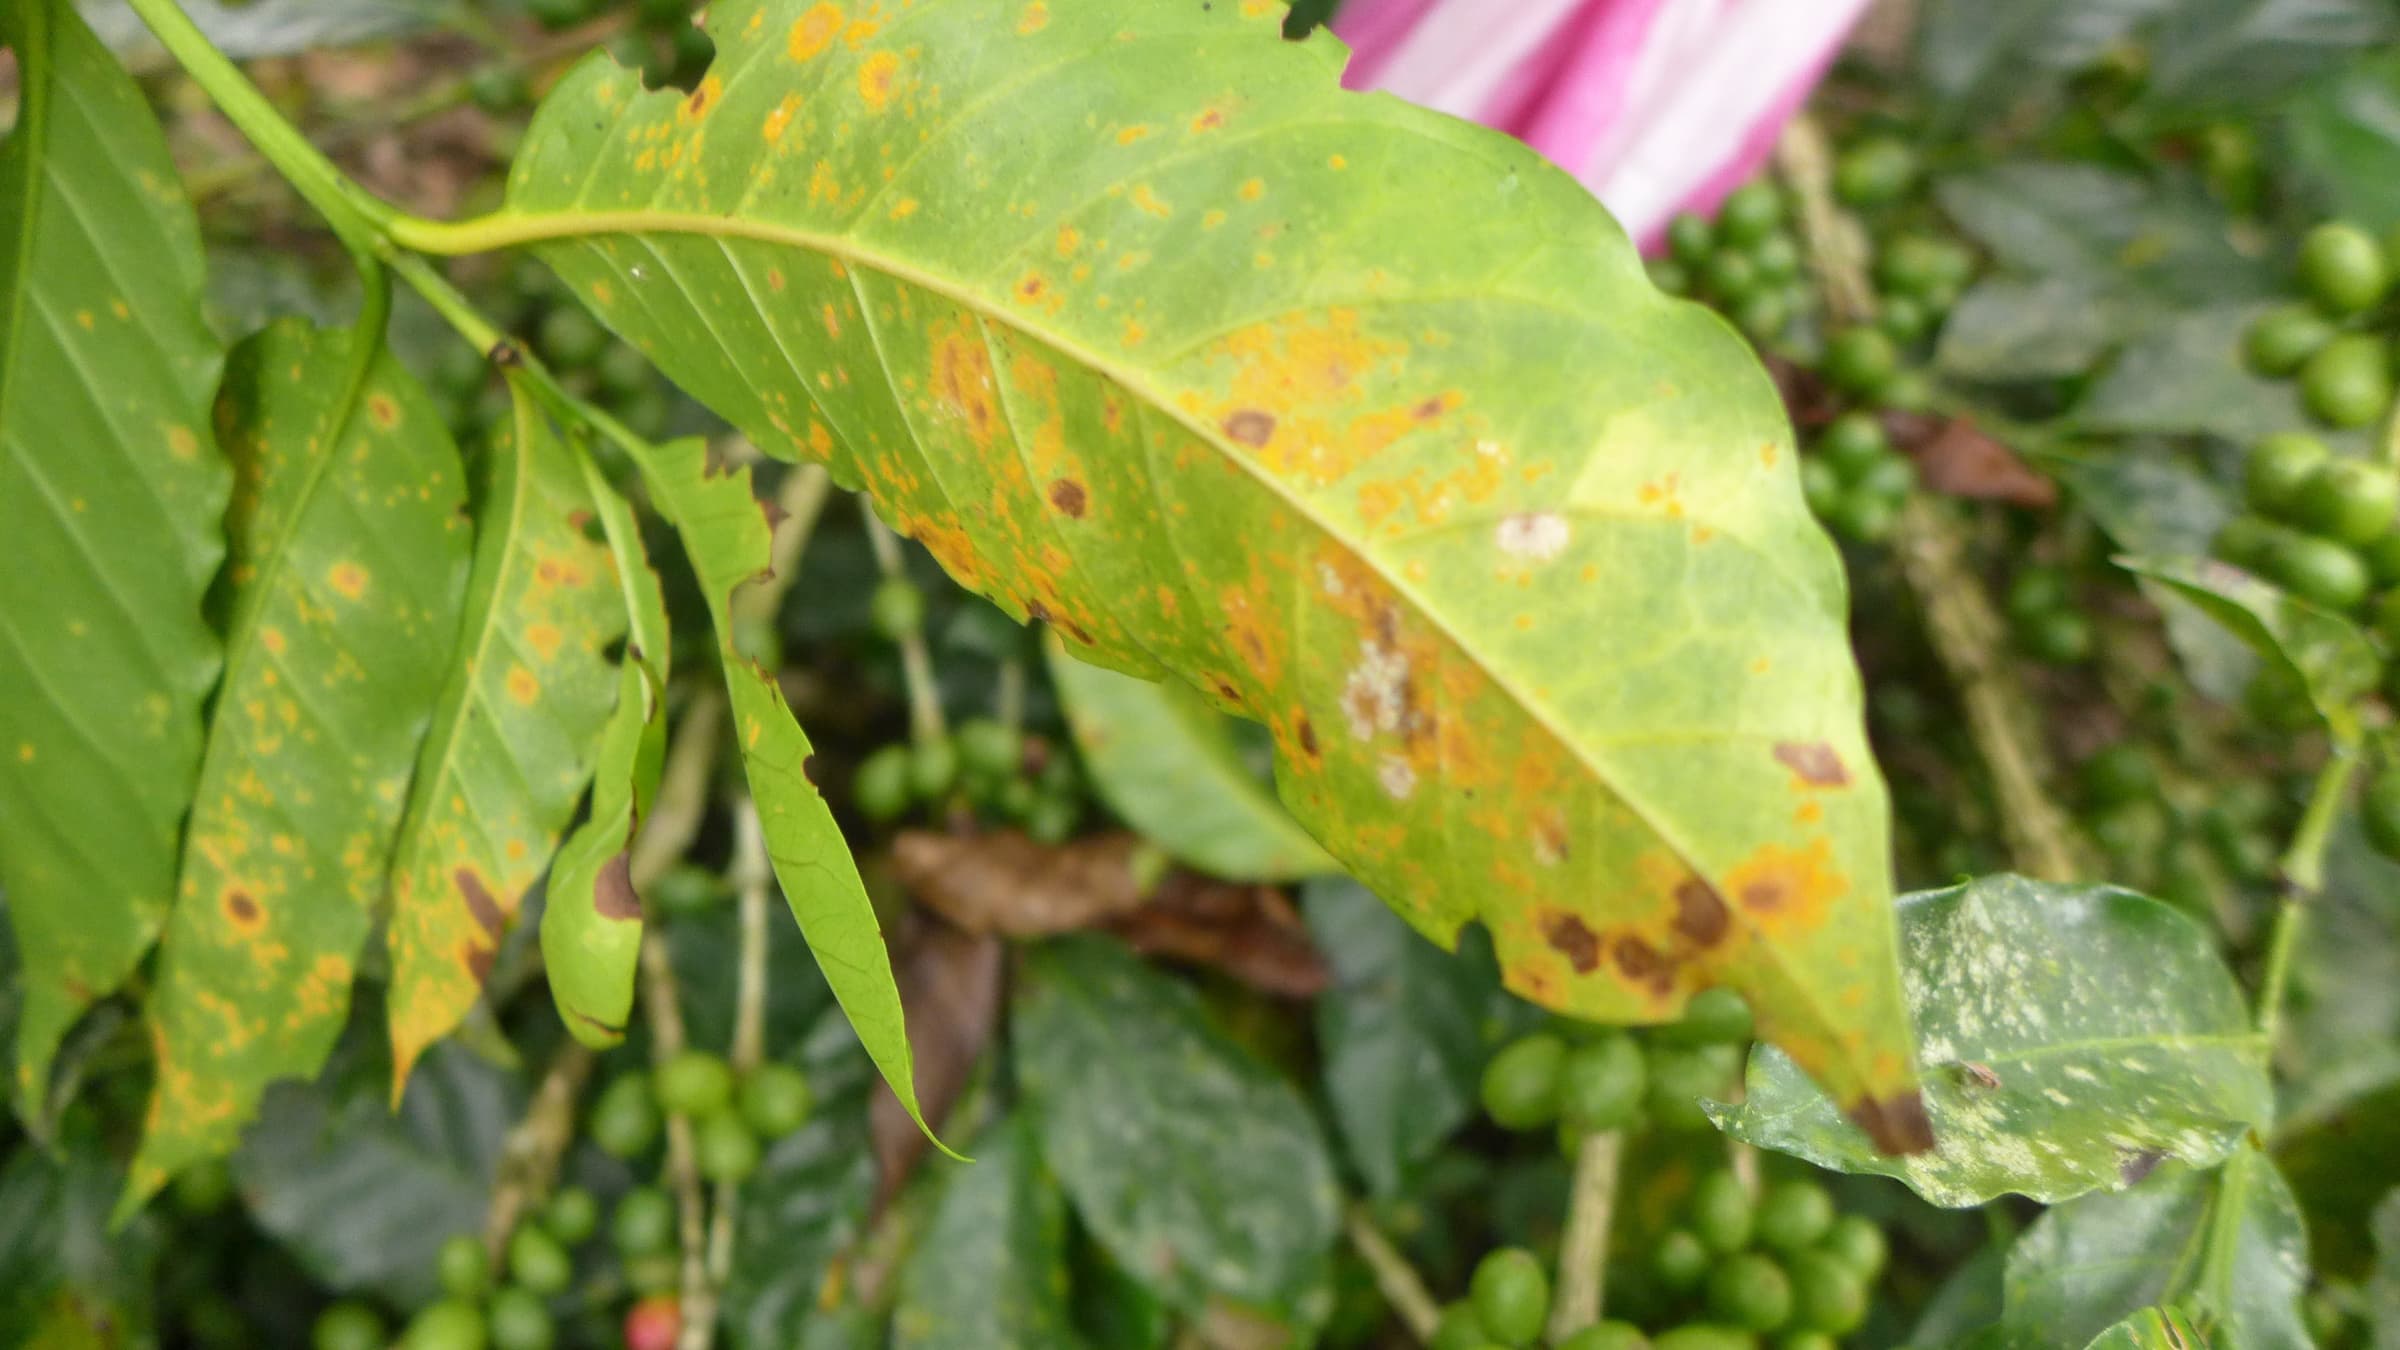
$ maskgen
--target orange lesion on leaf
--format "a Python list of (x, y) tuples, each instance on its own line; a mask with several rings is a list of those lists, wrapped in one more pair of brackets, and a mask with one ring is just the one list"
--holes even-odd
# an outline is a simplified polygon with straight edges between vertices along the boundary
[(1135, 185), (1131, 199), (1136, 208), (1161, 219), (1171, 217), (1174, 207), (1159, 196), (1147, 183)]
[(1032, 0), (1020, 14), (1015, 30), (1019, 36), (1029, 36), (1040, 31), (1047, 26), (1049, 19), (1049, 9), (1045, 0)]
[(1833, 861), (1829, 839), (1821, 835), (1812, 839), (1806, 847), (1795, 849), (1772, 843), (1764, 844), (1725, 875), (1724, 888), (1736, 904), (1770, 934), (1809, 931), (1823, 926), (1833, 902), (1849, 892), (1849, 881)]
[(936, 322), (931, 331), (931, 389), (937, 408), (964, 427), (976, 447), (988, 450), (993, 446), (1001, 421), (989, 351), (970, 319), (954, 318)]
[(395, 400), (385, 393), (378, 391), (367, 396), (366, 405), (370, 418), (378, 427), (388, 431), (396, 427), (400, 421), (400, 410)]
[(1244, 181), (1238, 189), (1237, 194), (1242, 201), (1255, 202), (1263, 196), (1265, 189), (1263, 178), (1253, 177)]
[(889, 218), (895, 220), (907, 219), (917, 213), (921, 205), (915, 197), (902, 197), (896, 201), (889, 211)]
[(1643, 505), (1656, 508), (1669, 518), (1680, 519), (1686, 511), (1680, 496), (1681, 486), (1679, 472), (1669, 471), (1661, 479), (1641, 484), (1637, 492), (1638, 499)]
[(544, 621), (536, 621), (526, 627), (524, 635), (529, 646), (545, 661), (555, 659), (563, 643), (563, 632), (557, 625)]
[(803, 102), (799, 93), (787, 93), (762, 121), (761, 136), (768, 145), (778, 145)]
[(369, 584), (369, 574), (365, 568), (353, 561), (343, 561), (332, 565), (327, 574), (327, 581), (334, 591), (346, 599), (354, 601), (362, 598)]
[(507, 674), (505, 682), (510, 697), (520, 705), (531, 706), (538, 698), (541, 689), (538, 679), (528, 670), (521, 666), (513, 666)]
[(889, 51), (879, 51), (869, 55), (861, 64), (857, 79), (858, 92), (870, 110), (880, 112), (887, 107), (893, 94), (901, 62), (897, 55)]
[(194, 432), (188, 427), (176, 423), (165, 428), (165, 440), (171, 455), (178, 460), (190, 460), (198, 454), (198, 443)]
[(1132, 145), (1150, 136), (1155, 129), (1147, 124), (1133, 124), (1121, 128), (1115, 135), (1116, 143), (1122, 146)]
[(793, 61), (807, 61), (822, 53), (842, 30), (846, 17), (840, 5), (829, 3), (817, 3), (793, 23), (788, 35), (786, 52)]
[(678, 106), (677, 119), (679, 123), (690, 125), (702, 122), (713, 112), (723, 92), (723, 82), (715, 73), (704, 76)]

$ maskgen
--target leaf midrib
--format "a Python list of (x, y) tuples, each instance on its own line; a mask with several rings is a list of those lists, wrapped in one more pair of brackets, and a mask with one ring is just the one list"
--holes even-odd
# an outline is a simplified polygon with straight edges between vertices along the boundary
[[(1019, 316), (996, 309), (985, 296), (898, 259), (864, 249), (855, 240), (776, 223), (659, 209), (529, 212), (510, 206), (457, 229), (472, 230), (475, 247), (484, 249), (612, 235), (685, 235), (735, 239), (814, 253), (876, 271), (949, 300), (986, 321), (999, 323), (1065, 353), (1094, 373), (1145, 400), (1149, 406), (1194, 434), (1321, 534), (1351, 550), (1456, 652), (1472, 665), (1697, 874), (1706, 876), (1687, 841), (1661, 824), (1647, 804), (1635, 801), (1558, 726), (1549, 708), (1495, 670), (1426, 599), (1371, 552), (1353, 546), (1325, 518), (1253, 462), (1229, 449), (1218, 430), (1191, 417), (1133, 370), (1096, 353), (1070, 335), (1050, 331)], [(1789, 989), (1812, 1006), (1822, 1026), (1840, 1025), (1785, 951), (1769, 941), (1756, 945), (1783, 974)], [(1873, 1079), (1862, 1067), (1861, 1090)]]

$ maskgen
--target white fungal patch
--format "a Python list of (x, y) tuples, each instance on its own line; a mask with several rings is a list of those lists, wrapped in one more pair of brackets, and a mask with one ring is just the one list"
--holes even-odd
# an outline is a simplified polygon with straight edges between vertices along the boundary
[(1377, 775), (1379, 783), (1388, 794), (1396, 800), (1404, 800), (1412, 793), (1417, 783), (1417, 772), (1404, 758), (1396, 754), (1386, 754), (1380, 761)]
[(1398, 728), (1405, 710), (1405, 687), (1409, 672), (1409, 661), (1401, 652), (1372, 641), (1362, 641), (1360, 662), (1348, 673), (1339, 701), (1354, 738), (1363, 741)]
[(1570, 539), (1570, 527), (1566, 518), (1555, 512), (1544, 511), (1511, 515), (1501, 520), (1496, 529), (1496, 545), (1503, 554), (1535, 563), (1548, 562), (1564, 551)]

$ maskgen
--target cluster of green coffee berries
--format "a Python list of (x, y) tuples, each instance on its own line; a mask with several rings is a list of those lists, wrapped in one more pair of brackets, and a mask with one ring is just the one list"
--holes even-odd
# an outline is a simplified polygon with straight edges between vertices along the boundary
[[(1873, 250), (1872, 275), (1876, 290), (1874, 329), (1902, 350), (1912, 349), (1931, 339), (1974, 277), (1977, 266), (1973, 251), (1947, 235), (1901, 225), (1898, 218), (1918, 201), (1922, 181), (1915, 154), (1906, 143), (1890, 136), (1874, 135), (1862, 138), (1841, 152), (1833, 174), (1836, 197), (1868, 221)], [(1926, 392), (1920, 375), (1904, 371), (1897, 383), (1880, 392), (1883, 407), (1923, 407)]]
[(1879, 543), (1888, 537), (1916, 481), (1914, 465), (1894, 447), (1878, 415), (1855, 409), (1836, 418), (1817, 433), (1801, 463), (1801, 484), (1809, 509), (1833, 532), (1859, 543)]
[(1677, 1132), (1711, 1128), (1699, 1100), (1723, 1093), (1735, 1080), (1753, 1024), (1747, 1004), (1733, 992), (1716, 988), (1693, 996), (1682, 1020), (1639, 1034), (1570, 1021), (1522, 1036), (1502, 1047), (1487, 1064), (1481, 1082), (1481, 1102), (1493, 1121), (1505, 1128), (1521, 1132), (1557, 1126), (1562, 1145), (1570, 1149), (1588, 1132), (1635, 1129), (1645, 1124)]
[[(1889, 1252), (1882, 1231), (1864, 1216), (1840, 1214), (1829, 1192), (1811, 1180), (1793, 1179), (1770, 1184), (1756, 1197), (1730, 1169), (1703, 1176), (1684, 1201), (1677, 1223), (1658, 1237), (1648, 1253), (1643, 1301), (1652, 1309), (1640, 1319), (1610, 1318), (1549, 1343), (1555, 1350), (1758, 1350), (1763, 1341), (1777, 1350), (1832, 1350), (1862, 1323)], [(1492, 1251), (1474, 1269), (1467, 1296), (1446, 1307), (1428, 1350), (1499, 1350), (1540, 1345), (1550, 1311), (1551, 1277), (1538, 1257), (1523, 1248)]]
[(1668, 255), (1650, 264), (1651, 279), (1661, 290), (1700, 299), (1722, 312), (1757, 343), (1778, 339), (1813, 300), (1799, 243), (1788, 227), (1788, 205), (1774, 183), (1761, 179), (1739, 186), (1724, 199), (1714, 220), (1689, 212), (1676, 216), (1667, 229)]
[(2400, 584), (2400, 532), (2393, 529), (2400, 506), (2400, 483), (2388, 466), (2332, 454), (2321, 441), (2302, 433), (2282, 433), (2265, 438), (2251, 448), (2245, 466), (2244, 496), (2248, 511), (2225, 524), (2213, 544), (2217, 556), (2264, 577), (2303, 600), (2337, 612), (2359, 611), (2374, 590), (2386, 590), (2378, 611), (2387, 638), (2400, 638), (2400, 600), (2390, 588)]
[(2252, 371), (2274, 378), (2297, 378), (2303, 405), (2315, 420), (2336, 428), (2366, 427), (2384, 418), (2394, 395), (2393, 349), (2379, 326), (2389, 323), (2384, 308), (2400, 258), (2400, 231), (2380, 243), (2356, 225), (2332, 221), (2318, 226), (2304, 236), (2297, 259), (2297, 280), (2307, 302), (2274, 309), (2255, 321), (2245, 336), (2244, 356)]
[[(960, 805), (1022, 827), (1033, 839), (1050, 844), (1065, 842), (1083, 822), (1086, 788), (1072, 756), (1043, 738), (1028, 735), (994, 717), (966, 718), (946, 736), (887, 744), (862, 759), (851, 782), (853, 804), (871, 823), (889, 824), (920, 808), (938, 814)], [(896, 576), (881, 583), (870, 600), (870, 624), (885, 639), (898, 643), (923, 631), (926, 601), (918, 586)]]
[(2086, 662), (2094, 650), (2094, 630), (2088, 615), (2074, 601), (2073, 585), (2067, 573), (2058, 567), (2034, 563), (2018, 569), (2011, 578), (2005, 598), (2005, 610), (2013, 640), (2023, 654), (2047, 664), (2070, 665)]

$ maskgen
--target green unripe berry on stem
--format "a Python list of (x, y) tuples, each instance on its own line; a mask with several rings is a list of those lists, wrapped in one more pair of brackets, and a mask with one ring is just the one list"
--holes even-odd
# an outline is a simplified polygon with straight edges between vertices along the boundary
[(1769, 1187), (1758, 1201), (1754, 1226), (1755, 1241), (1768, 1249), (1788, 1255), (1813, 1246), (1829, 1233), (1837, 1215), (1833, 1200), (1823, 1187), (1807, 1180), (1789, 1180)]
[(1565, 1041), (1551, 1033), (1533, 1033), (1504, 1046), (1486, 1066), (1481, 1082), (1481, 1101), (1495, 1122), (1511, 1130), (1531, 1130), (1547, 1124), (1557, 1117), (1560, 1104), (1560, 1077), (1566, 1050)]
[(656, 1140), (662, 1123), (660, 1111), (645, 1074), (625, 1073), (606, 1086), (595, 1101), (586, 1127), (595, 1144), (606, 1154), (628, 1160), (647, 1151)]
[(492, 1350), (548, 1350), (555, 1342), (555, 1325), (541, 1295), (528, 1287), (510, 1286), (495, 1293), (487, 1309), (489, 1340)]
[(1703, 270), (1703, 278), (1709, 292), (1722, 306), (1731, 309), (1758, 292), (1762, 281), (1754, 264), (1748, 256), (1740, 253), (1721, 251), (1711, 256)]
[(1614, 1034), (1570, 1051), (1561, 1067), (1560, 1114), (1565, 1127), (1578, 1133), (1622, 1128), (1632, 1123), (1640, 1113), (1647, 1083), (1646, 1063), (1641, 1050), (1628, 1035)]
[(1783, 294), (1772, 290), (1758, 290), (1744, 297), (1733, 308), (1732, 317), (1737, 328), (1755, 341), (1763, 342), (1773, 339), (1787, 327), (1792, 312)]
[(2030, 656), (2045, 663), (2061, 665), (2079, 664), (2089, 658), (2095, 645), (2092, 627), (2087, 616), (2072, 610), (2055, 610), (2016, 625), (2015, 632), (2020, 647)]
[(2095, 807), (2105, 809), (2155, 797), (2160, 789), (2157, 771), (2147, 753), (2138, 745), (2119, 743), (2100, 749), (2084, 762), (2081, 773), (2086, 796)]
[(1877, 1224), (1861, 1215), (1845, 1215), (1838, 1218), (1820, 1245), (1820, 1250), (1843, 1261), (1864, 1281), (1870, 1284), (1880, 1275), (1888, 1259), (1888, 1241)]
[(1444, 1306), (1435, 1331), (1427, 1343), (1427, 1350), (1484, 1350), (1490, 1341), (1470, 1300), (1461, 1300)]
[(544, 1206), (541, 1221), (545, 1229), (561, 1243), (571, 1246), (588, 1240), (596, 1233), (599, 1223), (599, 1205), (591, 1192), (581, 1186), (567, 1185), (556, 1190)]
[(2260, 516), (2246, 514), (2233, 517), (2220, 529), (2211, 546), (2215, 556), (2247, 570), (2262, 571), (2264, 560), (2276, 543), (2286, 532), (2285, 528)]
[(1889, 384), (1897, 370), (1898, 352), (1889, 336), (1871, 327), (1852, 327), (1835, 332), (1826, 342), (1822, 374), (1835, 388), (1862, 399), (1874, 399)]
[(1764, 179), (1757, 179), (1735, 188), (1721, 203), (1717, 222), (1719, 234), (1724, 241), (1738, 246), (1752, 244), (1764, 238), (1784, 222), (1785, 214), (1782, 196), (1774, 184)]
[(1880, 420), (1872, 413), (1853, 411), (1838, 416), (1820, 432), (1815, 444), (1816, 451), (1835, 467), (1845, 482), (1856, 482), (1871, 465), (1891, 454), (1891, 444)]
[(779, 1139), (802, 1127), (809, 1118), (815, 1101), (806, 1074), (796, 1066), (774, 1062), (758, 1065), (740, 1085), (740, 1105), (743, 1118), (762, 1139)]
[(383, 1320), (371, 1307), (361, 1302), (351, 1300), (335, 1303), (324, 1310), (312, 1325), (311, 1350), (384, 1350), (390, 1342)]
[(724, 1109), (732, 1100), (734, 1085), (731, 1070), (720, 1056), (695, 1048), (686, 1048), (658, 1064), (653, 1071), (653, 1087), (660, 1105), (669, 1113), (696, 1117), (714, 1114)]
[(2337, 328), (2305, 304), (2272, 309), (2254, 321), (2244, 335), (2244, 363), (2258, 375), (2280, 378), (2294, 374), (2318, 351), (2338, 334)]
[(678, 1219), (673, 1198), (657, 1187), (645, 1186), (633, 1189), (620, 1198), (611, 1220), (611, 1241), (621, 1256), (632, 1258), (666, 1251), (675, 1244)]
[(1888, 412), (1923, 413), (1934, 407), (1936, 393), (1933, 381), (1924, 371), (1916, 369), (1898, 370), (1883, 386), (1875, 398), (1877, 405)]
[(2303, 485), (2332, 454), (2323, 442), (2305, 433), (2289, 432), (2267, 436), (2251, 446), (2244, 463), (2244, 496), (2251, 509), (2274, 519), (2288, 519)]
[(1710, 1315), (1727, 1324), (1755, 1332), (1770, 1332), (1783, 1326), (1791, 1319), (1794, 1301), (1791, 1282), (1781, 1267), (1769, 1257), (1747, 1252), (1720, 1263), (1710, 1276), (1707, 1299)]
[(487, 1343), (487, 1327), (480, 1309), (473, 1303), (454, 1297), (437, 1302), (420, 1311), (408, 1324), (400, 1344), (404, 1350), (483, 1350)]
[(1789, 282), (1801, 273), (1802, 255), (1798, 243), (1788, 232), (1778, 230), (1758, 240), (1749, 251), (1759, 276), (1769, 282)]
[(953, 742), (945, 737), (922, 741), (912, 746), (908, 763), (908, 787), (918, 801), (934, 802), (947, 795), (956, 783), (959, 769), (959, 758)]
[(2358, 313), (2374, 306), (2385, 295), (2390, 281), (2386, 259), (2375, 239), (2364, 230), (2346, 222), (2327, 222), (2312, 229), (2303, 239), (2297, 256), (2301, 287), (2321, 307), (2337, 317)]
[(516, 1283), (539, 1295), (546, 1296), (563, 1292), (572, 1282), (573, 1269), (571, 1258), (559, 1241), (537, 1225), (522, 1225), (511, 1236), (507, 1249), (508, 1273)]
[(903, 743), (882, 746), (862, 761), (852, 780), (852, 798), (859, 811), (874, 823), (887, 823), (905, 814), (914, 799), (911, 783), (912, 748)]
[(1847, 538), (1866, 544), (1880, 543), (1888, 539), (1897, 525), (1898, 503), (1885, 494), (1853, 489), (1847, 492), (1826, 519), (1827, 526)]
[(1717, 1045), (1737, 1045), (1748, 1041), (1753, 1034), (1754, 1020), (1749, 1005), (1739, 993), (1727, 988), (1718, 987), (1701, 991), (1690, 998), (1679, 1020), (1659, 1027), (1651, 1035), (1659, 1045), (1679, 1047)]
[(1837, 199), (1852, 207), (1875, 207), (1891, 204), (1905, 196), (1914, 183), (1918, 168), (1915, 152), (1905, 143), (1890, 136), (1877, 136), (1863, 140), (1840, 154), (1834, 169), (1834, 188)]
[(2311, 535), (2291, 533), (2278, 540), (2262, 562), (2267, 577), (2297, 597), (2334, 611), (2351, 611), (2365, 598), (2370, 584), (2366, 568), (2357, 554), (2336, 541)]
[(1687, 212), (1678, 215), (1670, 221), (1667, 232), (1668, 247), (1673, 258), (1687, 267), (1698, 268), (1705, 264), (1715, 249), (1715, 229), (1707, 219), (1694, 213)]
[(926, 606), (923, 592), (913, 582), (901, 577), (890, 577), (879, 583), (870, 600), (870, 622), (876, 632), (888, 640), (897, 641), (921, 631), (925, 617)]
[(1700, 1323), (1691, 1323), (1668, 1330), (1651, 1341), (1652, 1350), (1759, 1350), (1756, 1336), (1740, 1328)]
[(1836, 1257), (1820, 1252), (1799, 1252), (1792, 1259), (1788, 1274), (1793, 1294), (1793, 1321), (1802, 1329), (1843, 1336), (1855, 1330), (1864, 1320), (1869, 1308), (1870, 1293), (1867, 1282), (1853, 1268)]
[(1741, 1251), (1750, 1245), (1754, 1229), (1754, 1206), (1748, 1191), (1730, 1170), (1718, 1170), (1700, 1178), (1685, 1205), (1686, 1224), (1710, 1251), (1724, 1257)]
[(1934, 316), (1922, 301), (1908, 296), (1893, 296), (1884, 300), (1876, 314), (1876, 325), (1897, 344), (1904, 345), (1915, 343), (1927, 335), (1933, 327)]
[(1540, 1261), (1527, 1250), (1512, 1247), (1498, 1249), (1485, 1256), (1475, 1269), (1470, 1282), (1471, 1298), (1477, 1319), (1490, 1338), (1508, 1346), (1529, 1346), (1537, 1339), (1548, 1316), (1550, 1297), (1549, 1279)]
[(2379, 419), (2392, 400), (2393, 382), (2388, 345), (2378, 336), (2353, 332), (2334, 338), (2307, 361), (2300, 374), (2303, 402), (2313, 417), (2329, 425), (2341, 428), (2365, 427)]
[(469, 1234), (455, 1234), (444, 1241), (437, 1250), (436, 1269), (439, 1286), (449, 1296), (461, 1299), (473, 1299), (482, 1296), (488, 1283), (490, 1271), (488, 1254), (481, 1241)]
[(2391, 531), (2396, 512), (2400, 512), (2400, 482), (2388, 468), (2359, 459), (2330, 459), (2318, 465), (2297, 489), (2292, 506), (2292, 518), (2304, 529), (2354, 547), (2376, 542)]
[(1822, 519), (1830, 515), (1845, 496), (1845, 488), (1841, 476), (1833, 464), (1821, 455), (1805, 457), (1800, 464), (1801, 486), (1804, 500), (1812, 514)]
[(1022, 763), (1022, 735), (997, 719), (978, 717), (961, 722), (954, 735), (962, 768), (967, 774), (1001, 779), (1018, 771)]
[(1691, 272), (1681, 263), (1667, 258), (1651, 259), (1646, 265), (1647, 274), (1653, 285), (1664, 294), (1680, 296), (1689, 294), (1692, 284)]
[(1661, 1235), (1651, 1255), (1651, 1272), (1660, 1285), (1671, 1292), (1682, 1293), (1697, 1289), (1705, 1280), (1714, 1258), (1707, 1245), (1689, 1229), (1675, 1228)]
[(1650, 1350), (1651, 1342), (1638, 1327), (1628, 1322), (1608, 1320), (1583, 1328), (1556, 1344), (1555, 1350)]
[(2037, 564), (2019, 568), (2011, 579), (2005, 602), (2005, 611), (2012, 621), (2024, 623), (2069, 606), (2073, 596), (2067, 575), (2058, 568)]
[(1687, 1050), (1662, 1049), (1650, 1056), (1646, 1110), (1651, 1120), (1662, 1129), (1699, 1131), (1713, 1128), (1699, 1102), (1701, 1098), (1716, 1098), (1729, 1088), (1742, 1057), (1738, 1047), (1720, 1045)]
[(762, 1158), (763, 1151), (760, 1142), (738, 1112), (731, 1109), (720, 1109), (699, 1119), (695, 1128), (695, 1153), (700, 1174), (711, 1182), (739, 1182), (755, 1172)]

